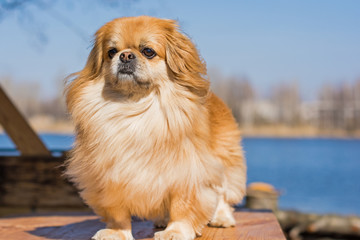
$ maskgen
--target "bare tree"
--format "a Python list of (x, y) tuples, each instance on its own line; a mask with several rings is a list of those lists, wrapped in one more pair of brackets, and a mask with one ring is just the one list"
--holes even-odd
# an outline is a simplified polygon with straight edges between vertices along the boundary
[(56, 88), (57, 90), (55, 94), (50, 100), (41, 102), (42, 109), (41, 114), (52, 116), (54, 119), (59, 120), (69, 120), (65, 102), (65, 97), (63, 92), (64, 86), (64, 79), (62, 75), (63, 74), (60, 74), (56, 81)]
[(319, 96), (319, 116), (318, 123), (320, 128), (325, 129), (343, 129), (351, 132), (357, 129), (360, 129), (360, 79), (353, 84), (342, 84), (338, 86), (329, 85), (325, 85), (320, 89)]
[(360, 77), (355, 83), (353, 88), (354, 94), (354, 124), (356, 129), (360, 129)]
[[(39, 45), (47, 44), (48, 38), (43, 26), (45, 24), (34, 13), (34, 9), (40, 10), (56, 21), (61, 23), (75, 35), (86, 42), (90, 40), (92, 33), (88, 33), (79, 25), (57, 10), (54, 6), (58, 1), (56, 0), (8, 0), (4, 1), (0, 1), (0, 21), (12, 14), (16, 14), (18, 18), (19, 24), (27, 32), (34, 36)], [(128, 8), (134, 4), (138, 0), (93, 0), (80, 2), (68, 0), (64, 0), (61, 2), (70, 2), (75, 5), (78, 4), (82, 5), (85, 4), (96, 4), (113, 9), (116, 8), (123, 10), (128, 10)]]
[(292, 83), (286, 84), (277, 85), (273, 90), (271, 94), (271, 100), (276, 107), (277, 113), (278, 122), (283, 124), (290, 125), (297, 125), (301, 123), (300, 108), (300, 104), (301, 100), (299, 90), (297, 83)]
[(41, 112), (41, 105), (39, 97), (40, 89), (40, 84), (33, 82), (23, 82), (20, 84), (13, 81), (11, 77), (5, 77), (0, 79), (0, 83), (14, 103), (20, 110), (25, 117), (31, 117)]
[(212, 69), (209, 73), (212, 84), (212, 90), (221, 98), (227, 103), (232, 110), (235, 117), (240, 124), (253, 124), (254, 108), (254, 103), (256, 94), (250, 82), (247, 78), (243, 77), (224, 77), (221, 73), (214, 69)]

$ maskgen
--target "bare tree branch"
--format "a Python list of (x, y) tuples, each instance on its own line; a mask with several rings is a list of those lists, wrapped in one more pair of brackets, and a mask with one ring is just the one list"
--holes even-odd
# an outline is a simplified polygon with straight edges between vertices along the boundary
[[(62, 14), (53, 7), (57, 1), (55, 0), (49, 1), (51, 0), (0, 0), (0, 21), (6, 18), (8, 14), (15, 13), (19, 13), (19, 21), (21, 26), (25, 26), (24, 29), (34, 35), (39, 43), (42, 45), (47, 42), (47, 37), (44, 29), (38, 26), (42, 25), (41, 22), (37, 22), (35, 17), (33, 17), (31, 7), (35, 7), (40, 10), (47, 14), (52, 18), (62, 24), (77, 36), (85, 42), (89, 42), (89, 35), (78, 25), (73, 21), (68, 18)], [(129, 7), (138, 0), (107, 0), (103, 1), (99, 0), (94, 0), (105, 7), (116, 8), (120, 8)]]

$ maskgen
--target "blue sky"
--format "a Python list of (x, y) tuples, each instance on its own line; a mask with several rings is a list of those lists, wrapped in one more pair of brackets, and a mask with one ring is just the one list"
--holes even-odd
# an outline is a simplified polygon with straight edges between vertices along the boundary
[[(50, 5), (45, 11), (31, 4), (23, 11), (7, 12), (0, 22), (0, 77), (12, 76), (17, 85), (25, 81), (35, 81), (41, 84), (42, 98), (49, 98), (58, 91), (59, 79), (70, 73), (80, 70), (84, 65), (91, 46), (92, 35), (104, 23), (116, 17), (139, 15), (151, 15), (156, 17), (177, 19), (185, 33), (189, 35), (196, 44), (209, 68), (216, 68), (226, 76), (246, 76), (261, 95), (265, 95), (277, 84), (288, 82), (297, 82), (305, 99), (313, 99), (322, 85), (327, 83), (340, 84), (345, 82), (350, 83), (360, 78), (360, 0), (307, 0), (287, 1), (283, 0), (193, 1), (189, 0), (177, 1), (155, 0), (122, 1), (119, 5), (114, 6), (101, 4), (97, 1), (78, 1), (62, 0)], [(71, 22), (80, 34), (67, 27), (58, 19), (64, 18)], [(39, 32), (42, 37), (40, 41), (34, 32)]]

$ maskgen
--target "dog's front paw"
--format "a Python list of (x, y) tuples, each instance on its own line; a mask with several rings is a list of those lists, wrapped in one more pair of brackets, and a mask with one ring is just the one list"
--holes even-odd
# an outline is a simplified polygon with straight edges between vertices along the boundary
[(225, 227), (223, 228), (231, 227), (235, 226), (236, 222), (233, 216), (233, 210), (228, 203), (225, 202), (223, 198), (221, 198), (218, 203), (218, 205), (215, 211), (214, 215), (212, 219), (208, 225), (214, 227)]
[(134, 238), (133, 238), (130, 230), (119, 230), (107, 229), (104, 229), (100, 230), (90, 239), (95, 240), (134, 240)]
[(214, 227), (223, 227), (225, 228), (230, 227), (234, 227), (236, 223), (234, 217), (231, 215), (227, 215), (223, 214), (225, 215), (220, 215), (214, 216), (214, 218), (210, 221), (209, 226)]
[(163, 230), (165, 231), (160, 231), (155, 233), (154, 238), (154, 240), (191, 240), (194, 238), (189, 238), (185, 236), (180, 232), (175, 230)]

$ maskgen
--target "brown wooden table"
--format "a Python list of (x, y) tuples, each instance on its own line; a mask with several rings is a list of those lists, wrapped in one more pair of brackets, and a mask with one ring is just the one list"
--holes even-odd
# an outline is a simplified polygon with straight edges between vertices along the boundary
[[(15, 240), (28, 240), (48, 239), (81, 240), (90, 239), (93, 234), (100, 229), (104, 228), (104, 224), (100, 222), (98, 217), (93, 215), (75, 214), (55, 214), (43, 216), (26, 216), (18, 217), (0, 218), (0, 239)], [(239, 211), (235, 213), (236, 223), (236, 227), (230, 228), (214, 228), (206, 227), (203, 231), (203, 235), (198, 240), (220, 239), (225, 240), (233, 240), (237, 239), (246, 240), (264, 239), (275, 240), (286, 240), (275, 216), (271, 212), (259, 211)], [(148, 221), (133, 221), (133, 234), (136, 239), (152, 239), (155, 232), (161, 229), (154, 229), (152, 222)]]

